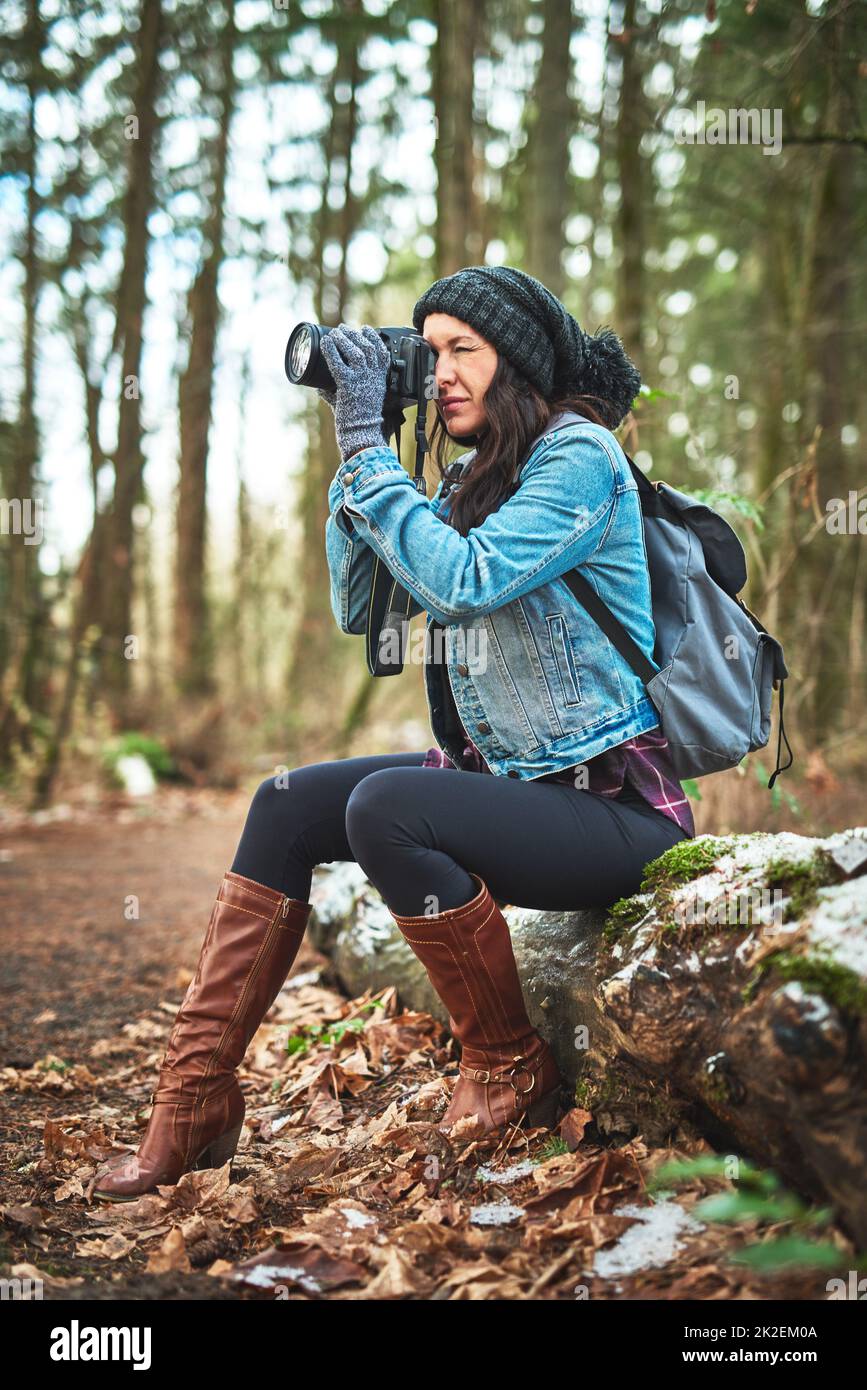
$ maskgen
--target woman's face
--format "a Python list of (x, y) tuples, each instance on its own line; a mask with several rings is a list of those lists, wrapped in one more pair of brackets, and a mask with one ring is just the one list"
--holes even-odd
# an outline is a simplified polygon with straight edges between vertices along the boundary
[(437, 354), (435, 373), (437, 390), (436, 407), (449, 434), (458, 437), (474, 435), (486, 428), (487, 419), (482, 399), (495, 373), (498, 357), (495, 347), (468, 324), (446, 313), (433, 313), (425, 317), (423, 336)]

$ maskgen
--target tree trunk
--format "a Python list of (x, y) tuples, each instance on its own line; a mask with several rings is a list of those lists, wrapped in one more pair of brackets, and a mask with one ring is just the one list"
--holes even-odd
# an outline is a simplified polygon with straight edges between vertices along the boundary
[(558, 0), (544, 0), (543, 11), (544, 22), (543, 49), (534, 94), (534, 121), (529, 134), (527, 198), (527, 242), (526, 271), (540, 279), (557, 297), (562, 297), (566, 279), (562, 261), (564, 226), (569, 200), (569, 143), (575, 127), (575, 106), (569, 90), (572, 67), (570, 45), (573, 23), (571, 7)]
[[(848, 490), (857, 486), (854, 467), (841, 442), (842, 427), (854, 419), (855, 362), (852, 353), (855, 337), (854, 293), (857, 280), (853, 191), (856, 181), (856, 153), (852, 145), (837, 143), (827, 147), (817, 222), (807, 346), (816, 394), (815, 418), (821, 430), (816, 455), (818, 504), (823, 512), (831, 498), (847, 500)], [(822, 675), (813, 687), (804, 733), (820, 740), (837, 725), (848, 696), (851, 675), (847, 663), (849, 615), (846, 604), (832, 604), (811, 648), (811, 667)], [(857, 112), (848, 108), (857, 82), (857, 60), (852, 28), (855, 8), (840, 4), (821, 31), (828, 48), (829, 90), (826, 120), (828, 130), (839, 131), (856, 128)], [(841, 562), (840, 592), (852, 594), (855, 556), (864, 539), (856, 535), (820, 536), (805, 574), (807, 612), (833, 560)]]
[(473, 143), (474, 121), (474, 63), (479, 32), (484, 19), (484, 5), (480, 3), (467, 4), (465, 0), (436, 0), (438, 38), (434, 54), (434, 96), (436, 129), (437, 215), (436, 252), (438, 276), (445, 276), (477, 260), (483, 249), (474, 243), (472, 234), (477, 225)]
[[(300, 750), (302, 738), (327, 734), (323, 720), (322, 691), (336, 686), (343, 669), (343, 654), (335, 638), (330, 602), (330, 583), (323, 539), (328, 487), (339, 463), (331, 409), (317, 397), (309, 402), (307, 417), (312, 435), (318, 435), (320, 448), (309, 450), (301, 487), (297, 514), (302, 530), (291, 573), (300, 613), (289, 658), (286, 685), (291, 697), (286, 701), (287, 748), (293, 755)], [(318, 322), (339, 322), (344, 318), (348, 293), (348, 249), (357, 225), (359, 208), (350, 191), (358, 125), (358, 88), (361, 75), (356, 34), (351, 27), (339, 35), (337, 61), (329, 89), (331, 117), (326, 136), (324, 174), (316, 239), (318, 299), (316, 310)], [(333, 216), (328, 206), (329, 168), (334, 159), (343, 163), (343, 202), (337, 225), (341, 256), (336, 281), (328, 282), (323, 259), (325, 246), (331, 235)], [(359, 0), (344, 0), (345, 13), (354, 17), (359, 14)], [(342, 87), (348, 90), (347, 102), (337, 102), (337, 91)]]
[(190, 292), (188, 306), (190, 341), (188, 361), (179, 384), (180, 457), (173, 646), (173, 663), (176, 682), (184, 693), (206, 694), (214, 690), (212, 633), (206, 595), (206, 500), (208, 445), (211, 422), (215, 352), (220, 316), (218, 280), (224, 253), (224, 212), (230, 131), (234, 112), (236, 85), (233, 60), (236, 37), (234, 0), (226, 0), (226, 16), (221, 37), (221, 72), (219, 128), (210, 162), (213, 173), (213, 198), (203, 230), (205, 249), (202, 264)]
[(626, 349), (640, 366), (642, 358), (642, 333), (645, 295), (644, 276), (645, 225), (644, 162), (640, 152), (640, 140), (643, 132), (641, 74), (637, 51), (636, 0), (624, 0), (622, 33), (617, 36), (621, 60), (616, 145), (620, 192), (620, 202), (617, 219), (618, 237), (621, 254), (617, 283), (618, 326)]
[(130, 140), (127, 189), (124, 204), (124, 259), (117, 299), (116, 345), (122, 344), (117, 447), (115, 455), (115, 485), (110, 518), (110, 537), (105, 558), (102, 615), (105, 665), (102, 684), (121, 725), (125, 719), (129, 682), (129, 663), (123, 647), (130, 630), (132, 603), (132, 512), (139, 495), (143, 464), (140, 401), (140, 376), (146, 296), (146, 273), (149, 242), (148, 218), (153, 206), (153, 160), (158, 130), (156, 108), (162, 23), (161, 0), (141, 0), (136, 91), (134, 114), (138, 121), (137, 138)]
[[(38, 0), (28, 0), (26, 34), (28, 58), (27, 77), (27, 125), (25, 173), (27, 183), (24, 252), (22, 386), (17, 427), (4, 478), (6, 495), (20, 504), (24, 523), (24, 507), (33, 507), (31, 520), (38, 522), (36, 487), (40, 444), (36, 408), (37, 310), (42, 278), (37, 245), (36, 223), (41, 205), (36, 180), (39, 139), (36, 124), (36, 105), (44, 82), (43, 65), (44, 32)], [(4, 668), (0, 694), (0, 766), (8, 766), (13, 745), (18, 742), (29, 748), (29, 710), (40, 701), (34, 683), (35, 659), (42, 615), (37, 544), (26, 544), (23, 524), (21, 534), (12, 534), (6, 549), (7, 576), (4, 609)]]

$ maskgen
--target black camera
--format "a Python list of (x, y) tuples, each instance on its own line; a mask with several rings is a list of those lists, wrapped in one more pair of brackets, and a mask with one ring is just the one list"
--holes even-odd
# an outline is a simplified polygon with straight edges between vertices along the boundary
[[(396, 416), (409, 406), (425, 403), (435, 395), (434, 376), (436, 355), (426, 340), (409, 327), (384, 327), (376, 330), (389, 352), (391, 361), (388, 369), (386, 391), (383, 404), (383, 415), (387, 418)], [(296, 325), (290, 334), (285, 353), (285, 374), (292, 383), (334, 392), (336, 387), (321, 348), (322, 341), (333, 329), (318, 324), (302, 322)]]

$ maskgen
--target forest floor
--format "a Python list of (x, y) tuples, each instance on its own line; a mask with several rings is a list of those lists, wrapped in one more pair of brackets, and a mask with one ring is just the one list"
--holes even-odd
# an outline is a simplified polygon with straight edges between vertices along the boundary
[(132, 1204), (99, 1202), (88, 1195), (97, 1166), (112, 1152), (136, 1149), (173, 1018), (195, 965), (216, 889), (234, 853), (250, 796), (172, 788), (140, 805), (106, 794), (60, 818), (8, 820), (0, 848), (2, 1015), (0, 1023), (0, 1277), (40, 1277), (45, 1299), (298, 1299), (825, 1299), (825, 1273), (817, 1270), (767, 1277), (731, 1262), (728, 1257), (774, 1232), (702, 1222), (688, 1215), (700, 1198), (729, 1185), (696, 1179), (672, 1200), (653, 1201), (647, 1183), (660, 1160), (712, 1151), (701, 1142), (651, 1151), (640, 1136), (610, 1148), (583, 1137), (593, 1117), (569, 1106), (556, 1134), (541, 1130), (485, 1140), (446, 1140), (435, 1127), (458, 1066), (449, 1035), (428, 1015), (403, 1011), (393, 989), (352, 1002), (341, 993), (325, 959), (305, 943), (282, 993), (251, 1046), (240, 1073), (248, 1114), (234, 1166), (193, 1174)]

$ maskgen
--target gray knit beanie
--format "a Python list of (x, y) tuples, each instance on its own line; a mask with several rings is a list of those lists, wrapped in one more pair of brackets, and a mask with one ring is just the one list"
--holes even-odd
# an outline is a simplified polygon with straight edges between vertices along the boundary
[(641, 377), (616, 334), (608, 328), (589, 336), (559, 300), (534, 277), (508, 266), (469, 266), (436, 281), (418, 300), (413, 311), (413, 326), (421, 335), (426, 315), (440, 311), (470, 324), (521, 371), (549, 400), (575, 393), (599, 398), (608, 406), (596, 405), (608, 428), (615, 429), (629, 410), (641, 386)]

